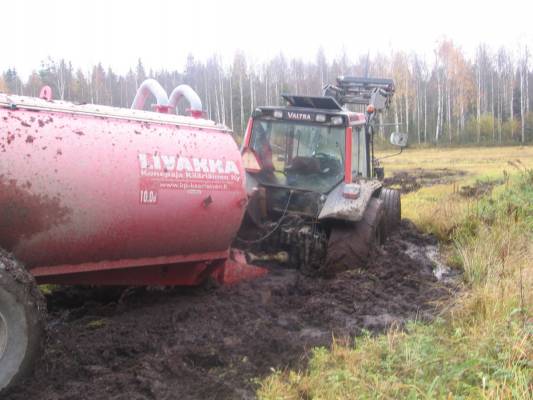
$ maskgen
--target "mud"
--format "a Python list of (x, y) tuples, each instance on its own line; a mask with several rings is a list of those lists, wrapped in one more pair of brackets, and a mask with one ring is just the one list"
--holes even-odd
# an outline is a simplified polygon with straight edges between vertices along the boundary
[(124, 291), (80, 289), (59, 289), (49, 296), (48, 341), (44, 358), (37, 368), (34, 376), (9, 396), (8, 400), (111, 399), (250, 399), (255, 397), (256, 379), (268, 375), (273, 369), (304, 368), (312, 346), (330, 346), (333, 337), (352, 342), (363, 329), (379, 332), (394, 324), (401, 325), (410, 319), (430, 320), (438, 310), (438, 303), (448, 296), (452, 287), (437, 280), (433, 272), (435, 264), (422, 250), (437, 245), (433, 238), (419, 234), (411, 223), (403, 221), (399, 230), (376, 252), (367, 268), (343, 272), (330, 279), (305, 277), (297, 271), (272, 267), (267, 277), (229, 287), (209, 287), (182, 289), (128, 289)]
[(498, 185), (503, 183), (503, 180), (481, 181), (479, 180), (472, 185), (461, 186), (458, 193), (463, 197), (470, 198), (480, 198), (484, 196), (490, 195), (494, 186)]
[(454, 182), (459, 178), (466, 175), (467, 171), (453, 170), (447, 168), (426, 170), (419, 168), (415, 169), (409, 170), (395, 171), (392, 176), (384, 179), (385, 186), (394, 188), (400, 190), (401, 193), (407, 193), (415, 191), (423, 187)]
[(58, 224), (65, 222), (71, 213), (71, 210), (61, 205), (59, 197), (51, 198), (45, 195), (36, 195), (31, 192), (31, 184), (28, 180), (26, 183), (19, 184), (13, 179), (7, 180), (4, 176), (0, 175), (0, 248), (11, 251), (23, 237), (29, 237), (40, 232), (46, 231)]

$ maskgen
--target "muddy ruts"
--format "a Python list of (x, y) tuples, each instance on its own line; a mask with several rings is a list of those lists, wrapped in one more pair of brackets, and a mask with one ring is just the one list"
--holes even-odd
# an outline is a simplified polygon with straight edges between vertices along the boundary
[(34, 379), (25, 383), (4, 400), (46, 400), (69, 399), (85, 400), (134, 399), (254, 399), (257, 380), (271, 373), (272, 369), (303, 369), (313, 346), (330, 346), (333, 337), (337, 342), (347, 340), (351, 347), (362, 329), (378, 332), (394, 324), (401, 326), (408, 319), (427, 320), (440, 311), (435, 308), (451, 291), (436, 280), (431, 272), (432, 264), (423, 251), (426, 246), (436, 244), (435, 239), (417, 232), (413, 225), (404, 221), (369, 261), (366, 268), (345, 271), (329, 279), (304, 276), (296, 269), (272, 268), (268, 277), (230, 287), (188, 289), (127, 291), (121, 296), (103, 296), (100, 290), (73, 288), (62, 289), (49, 297), (50, 313), (48, 321), (49, 337), (45, 357), (37, 366)]

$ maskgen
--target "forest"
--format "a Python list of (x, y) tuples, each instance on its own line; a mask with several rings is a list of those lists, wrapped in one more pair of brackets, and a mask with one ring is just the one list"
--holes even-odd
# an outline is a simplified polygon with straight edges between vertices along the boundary
[(236, 52), (231, 63), (224, 63), (219, 55), (200, 61), (190, 54), (182, 70), (174, 69), (146, 70), (141, 58), (126, 74), (119, 74), (103, 62), (91, 67), (74, 66), (69, 60), (47, 58), (27, 77), (20, 77), (15, 66), (0, 73), (0, 92), (23, 95), (38, 96), (41, 86), (48, 85), (52, 88), (55, 99), (126, 107), (130, 106), (138, 86), (147, 77), (156, 78), (168, 92), (181, 83), (190, 84), (199, 94), (207, 117), (230, 127), (238, 138), (242, 134), (251, 111), (257, 106), (280, 104), (282, 92), (321, 96), (324, 85), (335, 82), (336, 76), (345, 75), (394, 78), (396, 85), (396, 94), (391, 108), (381, 119), (378, 127), (379, 137), (383, 139), (392, 131), (404, 131), (410, 135), (410, 143), (435, 146), (473, 144), (482, 145), (523, 144), (533, 142), (533, 111), (530, 111), (533, 95), (529, 82), (533, 73), (530, 67), (528, 47), (492, 49), (481, 43), (470, 58), (460, 46), (449, 40), (443, 40), (436, 45), (431, 57), (399, 51), (388, 54), (365, 55), (353, 60), (344, 52), (332, 60), (327, 59), (323, 48), (319, 48), (313, 62), (292, 58), (282, 53), (262, 63), (254, 63), (244, 52)]

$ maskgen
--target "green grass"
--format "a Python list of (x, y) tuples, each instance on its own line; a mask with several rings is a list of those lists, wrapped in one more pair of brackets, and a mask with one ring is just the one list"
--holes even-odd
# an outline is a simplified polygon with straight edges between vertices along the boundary
[[(477, 179), (499, 179), (505, 182), (494, 188), (492, 195), (479, 199), (463, 199), (453, 189), (454, 184), (433, 186), (408, 195), (402, 202), (403, 210), (424, 230), (436, 233), (445, 241), (450, 260), (464, 271), (463, 288), (447, 303), (443, 305), (441, 314), (433, 323), (427, 324), (414, 321), (404, 330), (393, 329), (383, 335), (358, 337), (355, 346), (336, 342), (331, 349), (315, 349), (308, 368), (303, 371), (278, 371), (262, 381), (257, 396), (265, 399), (533, 399), (533, 320), (531, 312), (533, 304), (533, 171), (530, 167), (533, 157), (512, 167), (505, 159), (509, 154), (503, 153), (480, 169), (476, 164), (464, 181), (455, 184), (471, 184)], [(458, 155), (442, 153), (434, 156), (434, 168), (441, 168), (440, 163)], [(414, 154), (412, 158), (424, 165), (425, 154)], [(524, 154), (533, 155), (530, 148), (522, 148)], [(462, 165), (473, 163), (465, 159)], [(480, 156), (475, 151), (471, 158)]]

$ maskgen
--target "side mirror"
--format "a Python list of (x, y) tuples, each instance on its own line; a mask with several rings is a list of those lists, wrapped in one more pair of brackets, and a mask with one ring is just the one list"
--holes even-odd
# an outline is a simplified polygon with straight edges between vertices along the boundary
[(396, 146), (402, 147), (406, 147), (408, 142), (408, 133), (394, 132), (390, 134), (390, 143)]

